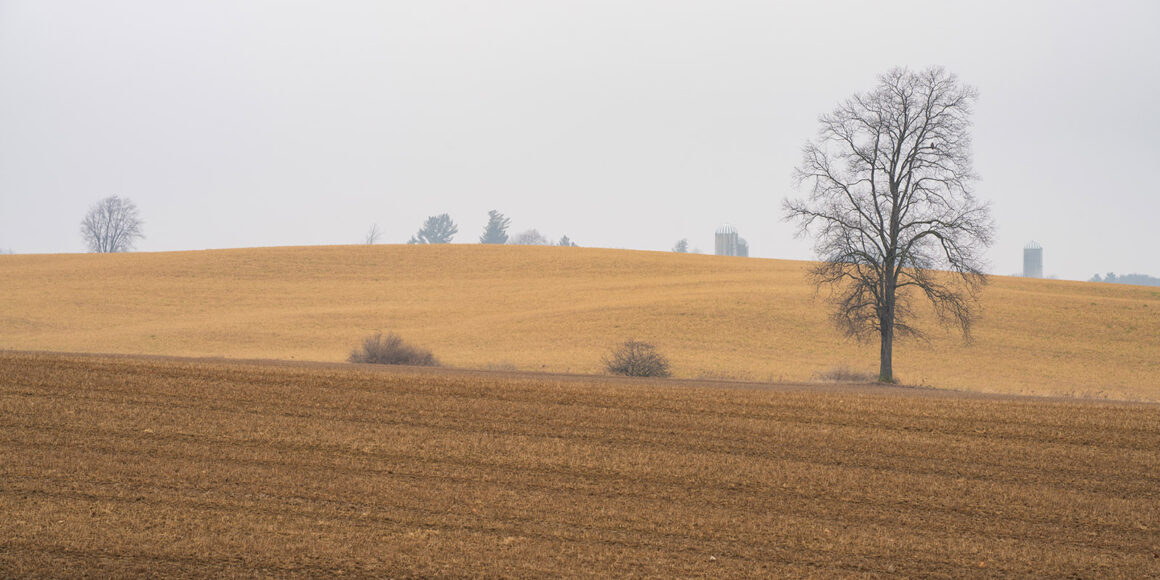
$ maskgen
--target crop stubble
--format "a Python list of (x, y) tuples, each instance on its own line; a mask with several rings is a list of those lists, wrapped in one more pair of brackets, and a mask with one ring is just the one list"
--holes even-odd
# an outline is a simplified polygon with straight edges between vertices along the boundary
[(759, 576), (773, 573), (811, 576), (1025, 574), (1138, 577), (1160, 573), (1160, 412), (1156, 405), (960, 395), (913, 389), (738, 385), (417, 369), (12, 353), (0, 353), (0, 435), (6, 458), (0, 465), (0, 575), (295, 575), (684, 576)]
[[(673, 375), (686, 378), (723, 377), (764, 381), (804, 381), (841, 364), (862, 372), (877, 372), (877, 343), (858, 344), (841, 336), (829, 321), (824, 292), (816, 294), (806, 275), (810, 262), (600, 249), (453, 244), (298, 247), (118, 254), (0, 255), (0, 277), (6, 294), (0, 304), (0, 349), (340, 361), (368, 334), (393, 331), (433, 352), (442, 362), (461, 368), (509, 367), (556, 372), (599, 373), (601, 357), (613, 345), (632, 338), (652, 343), (673, 362)], [(895, 345), (895, 371), (906, 383), (978, 391), (1160, 401), (1160, 290), (1123, 285), (996, 277), (982, 294), (981, 317), (969, 346), (954, 334), (933, 330), (929, 342), (903, 341)], [(937, 329), (928, 310), (918, 299), (919, 327)]]

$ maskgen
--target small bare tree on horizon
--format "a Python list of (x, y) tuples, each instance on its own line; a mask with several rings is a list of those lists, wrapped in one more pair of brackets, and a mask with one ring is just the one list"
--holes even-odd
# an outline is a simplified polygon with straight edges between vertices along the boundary
[(535, 229), (531, 229), (517, 234), (509, 239), (509, 244), (516, 245), (523, 245), (546, 246), (553, 244), (545, 236)]
[(91, 207), (81, 223), (81, 233), (83, 240), (90, 252), (99, 253), (125, 252), (132, 249), (136, 240), (144, 237), (142, 230), (143, 222), (140, 218), (136, 206), (131, 200), (117, 196), (110, 196), (99, 201)]
[(364, 243), (367, 245), (372, 245), (377, 243), (382, 238), (382, 231), (380, 227), (377, 223), (373, 223), (364, 236)]
[(927, 297), (940, 323), (958, 327), (967, 341), (977, 313), (977, 296), (986, 281), (982, 253), (993, 241), (994, 227), (988, 204), (977, 201), (970, 188), (977, 178), (972, 169), (970, 115), (978, 92), (938, 66), (917, 73), (898, 67), (881, 76), (875, 90), (849, 98), (832, 112), (820, 117), (819, 137), (805, 146), (801, 165), (794, 172), (798, 187), (809, 189), (808, 198), (784, 201), (785, 219), (799, 221), (801, 235), (813, 234), (820, 263), (810, 272), (817, 287), (829, 287), (834, 308), (832, 319), (848, 335), (864, 341), (877, 334), (880, 339), (880, 382), (894, 382), (892, 355), (895, 336), (924, 336), (912, 323), (911, 294)]

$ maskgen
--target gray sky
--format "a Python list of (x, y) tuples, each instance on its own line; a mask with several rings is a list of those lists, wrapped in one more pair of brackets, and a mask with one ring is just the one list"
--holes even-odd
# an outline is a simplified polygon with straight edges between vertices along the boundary
[(974, 133), (979, 196), (992, 202), (999, 238), (987, 257), (997, 275), (1020, 272), (1022, 246), (1033, 238), (1044, 246), (1045, 273), (1078, 280), (1107, 271), (1160, 274), (1160, 187), (1154, 179), (1160, 156), (1160, 2), (985, 2), (487, 1), (104, 1), (0, 0), (0, 248), (22, 253), (83, 251), (78, 224), (91, 203), (110, 194), (130, 197), (140, 208), (147, 236), (137, 247), (145, 251), (358, 242), (375, 221), (385, 230), (384, 242), (404, 243), (427, 216), (448, 211), (460, 226), (456, 242), (476, 242), (493, 207), (512, 218), (512, 233), (535, 227), (554, 240), (566, 234), (584, 246), (666, 250), (681, 238), (710, 253), (714, 228), (730, 222), (749, 240), (754, 256), (808, 260), (811, 248), (782, 217), (781, 200), (796, 193), (790, 176), (803, 144), (817, 133), (817, 117), (851, 94), (872, 89), (878, 75), (894, 66), (943, 65), (980, 90)]

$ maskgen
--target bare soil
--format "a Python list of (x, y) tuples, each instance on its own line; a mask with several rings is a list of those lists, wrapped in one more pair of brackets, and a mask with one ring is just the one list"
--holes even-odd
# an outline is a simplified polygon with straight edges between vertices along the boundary
[(915, 576), (1160, 577), (1160, 405), (973, 395), (905, 388), (640, 380), (436, 369), (0, 352), (0, 577), (415, 576), (562, 577), (850, 577)]

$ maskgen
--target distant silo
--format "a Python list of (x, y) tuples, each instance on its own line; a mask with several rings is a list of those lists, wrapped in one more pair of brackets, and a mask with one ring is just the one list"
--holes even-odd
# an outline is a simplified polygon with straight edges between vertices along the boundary
[(736, 229), (728, 225), (723, 225), (716, 230), (714, 251), (715, 255), (724, 256), (737, 256), (739, 252), (740, 239)]
[(1036, 241), (1032, 241), (1024, 247), (1023, 262), (1023, 277), (1032, 278), (1043, 278), (1043, 249)]

